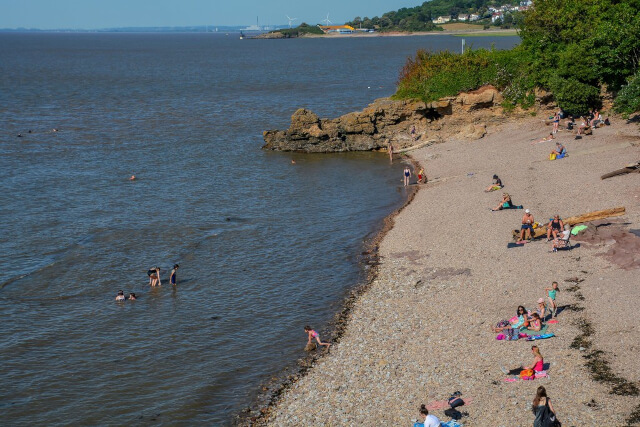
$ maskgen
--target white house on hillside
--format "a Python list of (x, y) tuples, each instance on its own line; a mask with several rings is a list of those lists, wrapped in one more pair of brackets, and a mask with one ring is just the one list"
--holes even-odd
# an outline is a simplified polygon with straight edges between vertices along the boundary
[(443, 24), (448, 22), (451, 21), (451, 16), (441, 16), (431, 22), (435, 23), (433, 24)]

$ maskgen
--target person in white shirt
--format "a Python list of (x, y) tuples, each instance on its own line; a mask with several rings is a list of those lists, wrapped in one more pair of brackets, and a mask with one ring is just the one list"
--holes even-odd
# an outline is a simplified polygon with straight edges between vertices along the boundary
[(424, 427), (439, 427), (441, 426), (441, 422), (436, 416), (429, 414), (428, 410), (424, 404), (422, 404), (420, 410), (420, 414), (424, 416), (425, 416), (424, 423)]
[(557, 252), (557, 250), (560, 246), (560, 242), (563, 241), (563, 244), (565, 244), (569, 241), (571, 232), (570, 229), (569, 225), (565, 224), (564, 229), (564, 231), (563, 231), (557, 235), (553, 242), (553, 252)]

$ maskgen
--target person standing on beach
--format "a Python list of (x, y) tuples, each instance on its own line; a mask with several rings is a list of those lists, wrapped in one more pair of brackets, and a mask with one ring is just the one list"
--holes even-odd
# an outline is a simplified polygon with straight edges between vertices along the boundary
[(552, 317), (553, 318), (555, 318), (557, 314), (557, 310), (556, 297), (558, 290), (559, 292), (558, 282), (554, 281), (552, 284), (551, 288), (545, 288), (545, 292), (548, 292), (548, 298), (551, 305)]
[(393, 160), (394, 149), (393, 145), (390, 140), (387, 140), (387, 148), (389, 156), (391, 163)]
[(409, 167), (407, 165), (404, 169), (404, 186), (408, 186), (411, 175), (411, 171)]
[(328, 343), (323, 343), (320, 339), (319, 334), (309, 326), (305, 326), (304, 329), (305, 331), (308, 335), (308, 341), (307, 346), (311, 344), (313, 338), (317, 341), (319, 345), (328, 347), (332, 344)]
[(172, 269), (170, 275), (170, 284), (174, 286), (178, 285), (177, 284), (177, 277), (176, 275), (178, 267), (179, 269), (179, 264), (175, 264)]

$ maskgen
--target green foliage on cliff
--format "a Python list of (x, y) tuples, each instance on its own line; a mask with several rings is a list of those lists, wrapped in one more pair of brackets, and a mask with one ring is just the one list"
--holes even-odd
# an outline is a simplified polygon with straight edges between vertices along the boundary
[[(460, 55), (451, 53), (432, 54), (421, 52), (407, 62), (400, 77), (396, 98), (417, 98), (428, 101), (478, 87), (484, 84), (493, 84), (503, 91), (508, 102), (525, 106), (531, 102), (533, 88), (538, 87), (552, 91), (559, 105), (568, 111), (579, 114), (599, 105), (602, 86), (615, 93), (637, 72), (640, 56), (640, 0), (536, 0), (534, 8), (525, 12), (520, 33), (523, 44), (507, 52), (481, 50)], [(637, 80), (632, 80), (623, 93), (633, 93)], [(634, 108), (632, 102), (626, 102), (624, 109)]]
[(628, 84), (622, 87), (615, 100), (615, 110), (621, 113), (628, 114), (640, 111), (640, 72), (637, 72), (634, 76), (629, 79)]

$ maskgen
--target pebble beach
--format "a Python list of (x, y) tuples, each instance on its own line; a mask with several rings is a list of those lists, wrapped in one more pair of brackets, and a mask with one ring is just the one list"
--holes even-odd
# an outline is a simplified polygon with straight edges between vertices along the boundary
[[(601, 180), (599, 176), (640, 160), (640, 132), (637, 124), (615, 117), (610, 126), (594, 130), (594, 134), (577, 140), (570, 131), (560, 131), (555, 141), (536, 142), (550, 134), (541, 117), (526, 117), (488, 126), (486, 137), (473, 141), (451, 140), (410, 152), (410, 160), (424, 166), (429, 182), (422, 184), (412, 201), (394, 219), (394, 224), (379, 244), (380, 265), (368, 290), (355, 301), (344, 333), (327, 354), (284, 392), (262, 420), (273, 426), (324, 425), (410, 425), (418, 416), (419, 406), (445, 400), (456, 390), (471, 402), (461, 408), (463, 426), (528, 426), (534, 422), (530, 406), (538, 386), (544, 385), (563, 425), (632, 425), (631, 413), (639, 408), (640, 364), (636, 361), (640, 338), (635, 311), (640, 297), (636, 252), (625, 255), (623, 264), (617, 254), (626, 249), (612, 237), (595, 243), (574, 239), (575, 248), (554, 253), (544, 239), (517, 246), (512, 245), (511, 231), (520, 227), (523, 210), (490, 211), (500, 201), (502, 191), (510, 193), (515, 204), (531, 210), (537, 222), (545, 224), (557, 213), (561, 218), (624, 205), (626, 214), (599, 225), (616, 228), (633, 246), (640, 237), (629, 230), (640, 230), (640, 174), (634, 173)], [(498, 341), (490, 328), (499, 320), (512, 318), (519, 304), (532, 310), (554, 280), (560, 284), (558, 323), (548, 327), (557, 336), (536, 342), (547, 366), (548, 378), (508, 382), (500, 367), (515, 368), (533, 362), (530, 341)], [(570, 156), (550, 162), (548, 156), (557, 141), (564, 143)], [(494, 174), (499, 175), (506, 187), (501, 191), (484, 192)], [(443, 408), (430, 412), (446, 422)]]

